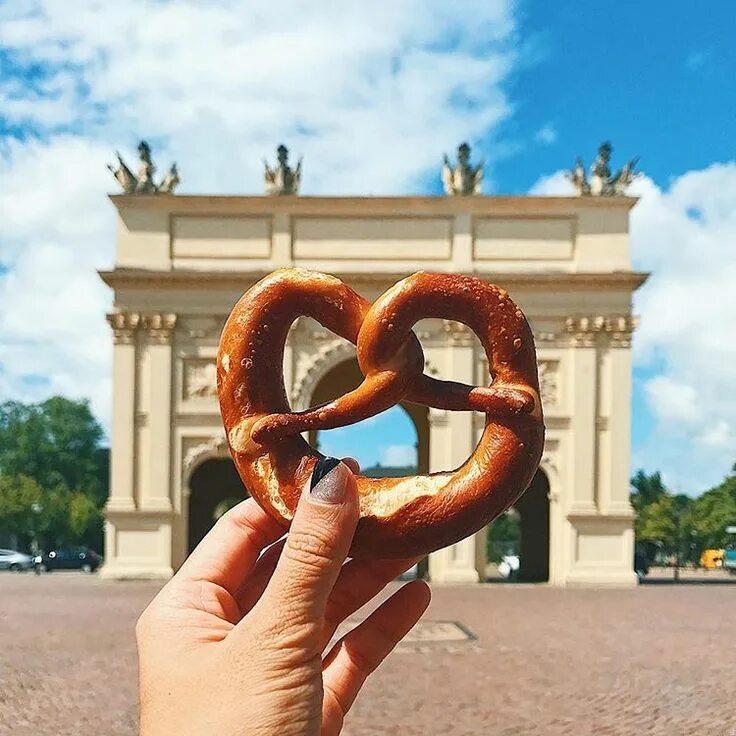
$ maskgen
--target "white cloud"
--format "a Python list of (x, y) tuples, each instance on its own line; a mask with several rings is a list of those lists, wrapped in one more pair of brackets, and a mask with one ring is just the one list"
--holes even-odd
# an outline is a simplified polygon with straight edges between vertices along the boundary
[(557, 132), (553, 125), (549, 123), (541, 127), (535, 134), (535, 140), (539, 143), (545, 145), (550, 145), (557, 141)]
[(138, 138), (147, 137), (161, 168), (177, 159), (182, 177), (181, 191), (216, 193), (261, 193), (261, 159), (283, 142), (304, 159), (303, 193), (405, 193), (417, 190), (426, 175), (438, 171), (443, 151), (451, 152), (460, 140), (485, 138), (513, 111), (502, 87), (517, 58), (513, 46), (515, 23), (511, 2), (475, 0), (459, 6), (442, 2), (346, 2), (317, 5), (277, 0), (266, 5), (233, 0), (205, 4), (189, 0), (129, 0), (119, 3), (78, 0), (73, 9), (55, 0), (0, 4), (0, 45), (18, 72), (0, 78), (0, 107), (4, 121), (29, 133), (21, 140), (0, 137), (0, 264), (10, 270), (0, 273), (0, 398), (40, 399), (53, 392), (92, 397), (96, 412), (109, 423), (111, 338), (103, 318), (111, 299), (94, 270), (111, 265), (115, 214), (103, 193), (117, 188), (104, 166), (118, 148), (132, 161)]
[(402, 467), (416, 464), (417, 460), (416, 449), (414, 445), (402, 444), (397, 444), (381, 447), (380, 465), (389, 467)]
[[(736, 277), (736, 162), (714, 164), (702, 170), (688, 172), (672, 181), (668, 189), (662, 189), (647, 176), (635, 181), (631, 192), (641, 197), (631, 215), (631, 242), (634, 267), (653, 273), (649, 280), (635, 295), (634, 306), (642, 321), (634, 340), (635, 365), (652, 376), (646, 379), (645, 393), (656, 423), (649, 438), (635, 451), (634, 464), (665, 471), (674, 487), (693, 494), (719, 482), (736, 459), (736, 392), (732, 389), (736, 361), (736, 299), (733, 294)], [(545, 194), (570, 193), (570, 185), (561, 171), (539, 180), (532, 191)]]

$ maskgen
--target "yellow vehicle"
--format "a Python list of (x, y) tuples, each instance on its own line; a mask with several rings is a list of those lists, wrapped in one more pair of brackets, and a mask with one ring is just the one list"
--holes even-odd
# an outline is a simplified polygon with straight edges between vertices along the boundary
[(702, 551), (700, 558), (700, 566), (707, 570), (711, 570), (721, 568), (723, 564), (724, 554), (724, 549), (707, 549)]

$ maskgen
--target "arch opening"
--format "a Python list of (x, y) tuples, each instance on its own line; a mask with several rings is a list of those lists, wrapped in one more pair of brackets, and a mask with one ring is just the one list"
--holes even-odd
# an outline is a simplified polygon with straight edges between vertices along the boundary
[(486, 546), (486, 560), (492, 564), (487, 566), (489, 580), (500, 579), (522, 582), (549, 582), (550, 530), (549, 479), (541, 467), (536, 473), (529, 487), (510, 509), (487, 527)]
[(189, 482), (190, 493), (188, 503), (187, 554), (191, 553), (222, 514), (249, 495), (240, 478), (234, 464), (230, 458), (210, 458), (203, 462), (193, 470)]
[[(429, 472), (429, 424), (427, 407), (402, 402), (397, 406), (360, 423), (348, 427), (309, 433), (310, 444), (324, 453), (355, 456), (359, 460), (366, 475), (374, 476), (423, 474)], [(311, 398), (311, 405), (316, 406), (329, 402), (357, 387), (364, 380), (356, 359), (352, 358), (339, 363), (326, 372), (316, 385)]]

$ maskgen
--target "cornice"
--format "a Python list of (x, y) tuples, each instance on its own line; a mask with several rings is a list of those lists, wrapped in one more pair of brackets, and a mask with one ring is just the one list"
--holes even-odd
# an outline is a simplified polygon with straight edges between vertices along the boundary
[[(262, 278), (270, 272), (265, 269), (236, 271), (225, 271), (186, 269), (159, 270), (136, 268), (117, 268), (113, 270), (98, 271), (100, 278), (109, 286), (115, 289), (140, 287), (145, 288), (182, 288), (201, 287), (204, 283), (211, 287), (241, 289), (247, 285)], [(470, 270), (461, 273), (486, 279), (491, 279), (507, 288), (558, 288), (569, 286), (579, 289), (597, 289), (604, 288), (636, 290), (648, 279), (649, 273), (632, 271), (596, 272), (507, 272)], [(391, 272), (352, 272), (335, 269), (334, 273), (347, 283), (360, 284), (394, 283), (408, 275), (409, 271)]]
[(266, 196), (157, 195), (151, 196), (116, 194), (109, 197), (118, 211), (135, 210), (154, 210), (166, 212), (172, 215), (247, 214), (271, 215), (277, 213), (286, 213), (297, 216), (302, 215), (339, 216), (343, 215), (362, 216), (373, 214), (392, 214), (397, 216), (470, 214), (479, 215), (511, 214), (516, 215), (573, 215), (582, 210), (597, 209), (630, 209), (639, 201), (636, 197), (522, 196), (488, 196), (478, 195), (467, 197), (427, 196), (385, 196), (327, 197), (282, 195), (278, 197)]

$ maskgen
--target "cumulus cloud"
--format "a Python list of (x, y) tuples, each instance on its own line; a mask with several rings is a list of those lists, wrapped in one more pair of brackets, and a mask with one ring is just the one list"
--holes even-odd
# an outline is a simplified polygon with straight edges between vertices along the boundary
[[(736, 300), (733, 295), (736, 281), (736, 163), (718, 163), (701, 170), (688, 172), (675, 179), (664, 189), (646, 176), (636, 180), (631, 192), (641, 197), (631, 215), (631, 242), (634, 267), (653, 272), (649, 280), (635, 296), (635, 310), (642, 318), (634, 340), (634, 365), (643, 377), (645, 397), (656, 424), (644, 442), (635, 449), (635, 463), (651, 470), (663, 468), (670, 483), (677, 489), (694, 494), (721, 480), (736, 459), (736, 394), (733, 390), (736, 343), (733, 327), (736, 322)], [(532, 191), (541, 194), (570, 194), (570, 184), (561, 171), (539, 180)]]
[(404, 444), (398, 444), (381, 447), (380, 465), (384, 466), (395, 467), (402, 467), (415, 465), (417, 461), (417, 452), (414, 445)]
[(548, 123), (540, 128), (535, 135), (535, 141), (541, 144), (550, 145), (557, 141), (557, 132), (553, 125)]
[(513, 110), (502, 86), (516, 60), (513, 4), (499, 0), (474, 0), (459, 6), (443, 2), (361, 2), (353, 0), (316, 6), (289, 0), (275, 0), (265, 5), (234, 0), (200, 3), (189, 0), (127, 0), (123, 3), (75, 2), (74, 10), (55, 0), (0, 4), (0, 44), (4, 69), (0, 81), (0, 130), (16, 132), (0, 136), (0, 398), (38, 399), (55, 392), (92, 397), (97, 414), (109, 423), (111, 340), (103, 317), (111, 298), (94, 272), (113, 263), (114, 213), (103, 194), (116, 188), (105, 167), (116, 148), (133, 161), (138, 138), (148, 139), (161, 166), (178, 159), (184, 193), (261, 193), (261, 159), (282, 142), (304, 158), (304, 194), (405, 193), (418, 190), (429, 173), (438, 171), (441, 155), (462, 140), (486, 139)]

